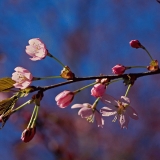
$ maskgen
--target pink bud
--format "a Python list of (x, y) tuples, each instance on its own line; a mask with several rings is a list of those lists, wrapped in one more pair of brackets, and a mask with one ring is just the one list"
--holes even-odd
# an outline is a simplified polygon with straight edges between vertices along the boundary
[(142, 48), (143, 47), (139, 41), (137, 40), (131, 40), (129, 43), (131, 47), (138, 49), (136, 48)]
[(32, 128), (28, 128), (23, 131), (21, 136), (21, 140), (26, 143), (30, 141), (31, 141), (34, 136), (36, 132), (36, 127)]
[(13, 79), (16, 83), (14, 84), (15, 88), (25, 89), (26, 88), (31, 84), (33, 77), (31, 73), (26, 69), (21, 67), (17, 67), (13, 70), (17, 71), (13, 73), (12, 76), (12, 81)]
[(117, 65), (112, 68), (112, 72), (115, 74), (120, 75), (124, 73), (126, 69), (126, 67), (122, 65), (119, 64)]
[(29, 58), (33, 61), (35, 61), (40, 60), (46, 57), (48, 52), (44, 43), (38, 38), (34, 38), (29, 40), (29, 44), (30, 45), (26, 46), (26, 53), (32, 57), (33, 58)]
[(57, 104), (60, 108), (64, 108), (68, 106), (68, 104), (69, 106), (72, 101), (74, 97), (74, 92), (68, 91), (66, 90), (62, 92), (55, 97), (55, 102), (56, 100)]
[(0, 123), (3, 122), (3, 117), (4, 116), (0, 115)]
[(95, 85), (94, 86), (91, 90), (91, 95), (95, 97), (100, 97), (105, 93), (106, 87), (106, 86), (100, 83), (99, 83)]

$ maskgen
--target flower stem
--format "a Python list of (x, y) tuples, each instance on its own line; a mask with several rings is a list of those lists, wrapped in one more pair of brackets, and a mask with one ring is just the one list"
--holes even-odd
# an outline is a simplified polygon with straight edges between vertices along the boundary
[(34, 116), (37, 109), (36, 104), (32, 113), (32, 116), (31, 117), (28, 125), (27, 128), (31, 128), (31, 127), (33, 123)]
[(50, 76), (48, 77), (40, 77), (42, 78), (35, 77), (34, 76), (33, 81), (40, 80), (50, 79), (55, 78), (63, 78), (60, 76)]
[(129, 91), (131, 86), (131, 85), (130, 83), (125, 94), (125, 97), (127, 97)]
[(96, 109), (96, 107), (100, 99), (100, 97), (98, 97), (95, 101), (93, 105), (92, 104), (92, 109)]
[(34, 106), (36, 107), (35, 116), (32, 123), (31, 128), (33, 128), (36, 122), (36, 120), (38, 115), (39, 107), (38, 105)]
[(52, 58), (54, 59), (60, 64), (64, 67), (66, 66), (59, 60), (51, 54), (48, 52), (47, 55)]
[(144, 49), (147, 53), (151, 59), (152, 60), (154, 59), (152, 57), (148, 50), (144, 47), (141, 49)]
[(31, 100), (29, 100), (23, 104), (12, 111), (13, 112), (15, 112), (22, 108), (26, 105), (31, 103)]
[(88, 87), (92, 86), (98, 82), (93, 82), (95, 83), (92, 83), (81, 88), (73, 92), (76, 93), (77, 93), (87, 88)]

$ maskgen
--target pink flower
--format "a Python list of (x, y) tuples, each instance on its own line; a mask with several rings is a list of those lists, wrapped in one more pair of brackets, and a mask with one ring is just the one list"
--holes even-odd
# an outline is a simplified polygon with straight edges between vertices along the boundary
[(131, 47), (136, 48), (136, 49), (139, 48), (143, 48), (143, 47), (139, 41), (137, 40), (131, 40), (129, 43)]
[(106, 87), (106, 86), (100, 83), (96, 84), (95, 84), (93, 88), (91, 90), (91, 95), (98, 98), (99, 97), (100, 97), (105, 93)]
[(40, 60), (46, 57), (48, 52), (44, 43), (38, 38), (34, 38), (29, 40), (29, 44), (30, 45), (26, 46), (26, 53), (32, 57), (33, 58), (29, 58), (33, 61)]
[(122, 65), (119, 64), (117, 65), (112, 68), (112, 72), (115, 74), (120, 75), (124, 73), (126, 69), (126, 67)]
[(28, 128), (23, 131), (21, 136), (21, 140), (26, 143), (32, 140), (36, 132), (36, 127), (32, 128)]
[(134, 109), (130, 106), (129, 107), (130, 102), (129, 98), (124, 96), (121, 96), (121, 99), (123, 100), (119, 101), (115, 100), (114, 98), (106, 94), (104, 95), (103, 96), (101, 100), (106, 104), (110, 104), (111, 105), (107, 107), (103, 107), (100, 111), (102, 114), (102, 116), (108, 116), (115, 115), (115, 116), (112, 122), (115, 122), (118, 118), (121, 128), (128, 128), (129, 118), (135, 119), (136, 120), (138, 119), (138, 115)]
[(24, 89), (30, 85), (32, 81), (33, 77), (31, 73), (26, 69), (21, 67), (17, 67), (13, 70), (17, 71), (13, 73), (12, 76), (12, 81), (13, 79), (16, 83), (14, 84), (15, 88), (19, 88)]
[(72, 109), (75, 108), (81, 108), (78, 113), (78, 116), (79, 114), (82, 118), (86, 118), (88, 120), (86, 121), (93, 122), (94, 122), (94, 118), (95, 118), (98, 125), (98, 127), (102, 127), (103, 129), (104, 121), (101, 115), (98, 110), (94, 109), (92, 105), (87, 103), (83, 103), (85, 104), (75, 104), (71, 107)]
[(56, 101), (58, 106), (61, 108), (66, 108), (69, 104), (70, 106), (70, 104), (72, 101), (74, 97), (74, 92), (68, 91), (66, 90), (62, 92), (55, 97), (55, 101)]

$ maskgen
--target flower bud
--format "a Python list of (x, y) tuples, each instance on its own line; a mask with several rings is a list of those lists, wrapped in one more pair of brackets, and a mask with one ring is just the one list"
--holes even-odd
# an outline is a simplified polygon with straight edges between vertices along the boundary
[(131, 47), (136, 48), (136, 49), (139, 48), (143, 48), (143, 47), (139, 41), (137, 40), (131, 40), (129, 43)]
[(74, 97), (74, 92), (68, 91), (66, 90), (60, 93), (55, 97), (55, 102), (56, 100), (57, 104), (60, 108), (66, 108), (69, 104), (70, 106), (70, 104), (72, 101)]
[(75, 78), (75, 76), (73, 72), (72, 72), (68, 66), (65, 66), (61, 72), (60, 76), (65, 79), (70, 80)]
[(149, 66), (147, 66), (147, 69), (150, 71), (155, 71), (159, 69), (158, 61), (157, 60), (153, 60), (151, 61)]
[(100, 97), (105, 93), (106, 87), (106, 86), (100, 83), (99, 83), (95, 85), (94, 86), (91, 90), (91, 95), (98, 98), (99, 97)]
[(0, 123), (3, 122), (3, 117), (4, 116), (0, 115)]
[(126, 67), (122, 65), (119, 64), (117, 65), (112, 68), (112, 72), (115, 74), (120, 75), (124, 73), (126, 69)]
[(34, 136), (36, 132), (36, 127), (32, 127), (34, 128), (28, 128), (23, 131), (21, 136), (21, 140), (26, 143), (30, 141), (31, 141)]

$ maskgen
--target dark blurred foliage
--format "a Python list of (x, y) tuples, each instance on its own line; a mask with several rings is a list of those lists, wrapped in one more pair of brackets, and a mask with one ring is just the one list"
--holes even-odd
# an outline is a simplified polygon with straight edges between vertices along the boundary
[[(159, 19), (160, 15), (160, 6), (156, 1), (136, 0), (132, 1), (116, 0), (45, 0), (2, 0), (0, 3), (0, 51), (1, 77), (10, 76), (16, 66), (21, 66), (31, 71), (34, 76), (41, 77), (55, 75), (60, 75), (61, 66), (48, 57), (42, 61), (34, 62), (30, 61), (28, 56), (25, 52), (25, 46), (28, 45), (28, 40), (32, 38), (41, 38), (46, 45), (49, 51), (72, 69), (76, 76), (87, 76), (103, 74), (111, 74), (111, 68), (118, 63), (128, 66), (141, 65), (149, 65), (150, 59), (142, 49), (134, 49), (129, 46), (129, 41), (133, 39), (138, 39), (150, 52), (154, 58), (160, 61), (160, 50), (159, 46), (160, 42), (160, 23)], [(23, 143), (20, 139), (21, 133), (26, 127), (33, 108), (33, 106), (29, 105), (19, 112), (11, 116), (4, 127), (0, 132), (0, 159), (5, 160), (71, 160), (143, 160), (160, 160), (160, 154), (160, 90), (159, 75), (155, 75), (141, 78), (137, 80), (129, 93), (129, 97), (132, 105), (138, 113), (140, 117), (138, 121), (131, 120), (127, 130), (121, 130), (118, 122), (112, 123), (112, 118), (105, 118), (105, 124), (103, 129), (97, 127), (96, 123), (91, 124), (77, 115), (78, 110), (71, 110), (70, 106), (64, 110), (57, 107), (54, 98), (57, 94), (65, 89), (74, 90), (93, 82), (82, 82), (60, 87), (46, 92), (42, 101), (40, 112), (38, 116), (37, 130), (34, 139), (28, 143)], [(117, 98), (125, 94), (126, 88), (120, 81), (118, 83), (110, 85), (107, 89), (107, 93), (112, 95)], [(88, 102), (92, 104), (95, 99), (90, 96), (90, 88), (76, 96), (72, 104)], [(33, 82), (33, 85), (48, 85), (59, 82), (59, 79), (53, 80)], [(27, 96), (18, 102), (17, 106), (28, 100)], [(0, 95), (1, 99), (12, 95), (8, 93)], [(133, 69), (132, 72), (141, 72), (146, 71), (143, 69)], [(99, 103), (98, 108), (104, 107), (103, 103)]]

